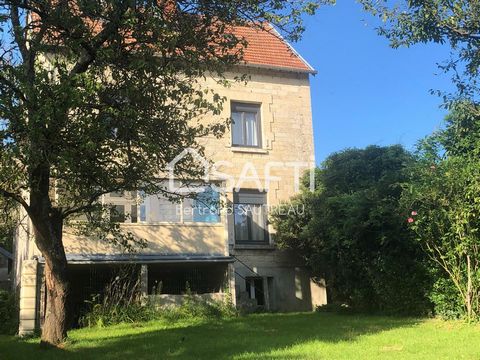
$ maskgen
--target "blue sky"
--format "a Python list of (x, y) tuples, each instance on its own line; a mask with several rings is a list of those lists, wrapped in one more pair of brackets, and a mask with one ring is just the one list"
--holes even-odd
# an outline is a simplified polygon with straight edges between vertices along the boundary
[(377, 35), (374, 27), (379, 23), (368, 14), (354, 0), (339, 0), (336, 6), (322, 8), (317, 15), (306, 20), (306, 33), (301, 41), (293, 45), (300, 53), (319, 73), (311, 79), (316, 158), (318, 164), (331, 153), (349, 147), (364, 147), (370, 144), (380, 145), (401, 144), (411, 150), (417, 140), (429, 134), (442, 124), (446, 111), (440, 108), (442, 101), (439, 97), (430, 94), (429, 90), (448, 90), (452, 88), (449, 77), (439, 71), (436, 64), (447, 59), (449, 55), (449, 47), (437, 45), (419, 45), (406, 49), (391, 49), (385, 39)]

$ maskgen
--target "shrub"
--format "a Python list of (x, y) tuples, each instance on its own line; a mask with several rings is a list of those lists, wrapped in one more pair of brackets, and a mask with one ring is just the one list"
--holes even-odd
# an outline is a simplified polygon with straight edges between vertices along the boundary
[(118, 275), (114, 277), (106, 287), (103, 296), (95, 295), (89, 303), (89, 310), (84, 315), (80, 317), (79, 324), (83, 327), (92, 327), (96, 326), (100, 327), (122, 323), (135, 323), (161, 319), (165, 319), (172, 321), (183, 319), (198, 318), (202, 319), (223, 318), (229, 318), (237, 316), (237, 311), (233, 305), (233, 303), (229, 293), (224, 300), (207, 300), (191, 292), (187, 283), (187, 292), (184, 300), (182, 304), (174, 307), (160, 308), (156, 307), (154, 301), (142, 305), (139, 289), (139, 280), (131, 276), (131, 271), (127, 268), (119, 271)]
[(439, 277), (435, 282), (430, 293), (430, 298), (434, 306), (435, 315), (447, 320), (464, 318), (465, 310), (463, 300), (459, 295), (457, 290), (450, 279), (443, 277)]
[(195, 295), (188, 291), (181, 305), (174, 307), (170, 307), (158, 310), (160, 317), (171, 320), (195, 318), (204, 319), (215, 319), (230, 318), (238, 316), (238, 312), (233, 303), (229, 293), (224, 300), (207, 300)]
[(165, 319), (169, 321), (176, 321), (184, 319), (221, 319), (230, 318), (238, 316), (238, 312), (233, 305), (229, 296), (224, 300), (214, 300), (208, 301), (192, 294), (187, 294), (184, 302), (178, 306), (172, 306), (164, 308), (156, 308), (154, 304), (145, 304), (135, 303), (112, 306), (103, 302), (98, 302), (92, 301), (92, 305), (90, 311), (80, 318), (80, 325), (84, 327), (100, 327), (122, 323), (138, 323), (156, 320)]
[(5, 334), (12, 335), (16, 333), (18, 326), (18, 311), (15, 300), (13, 294), (3, 290), (0, 290), (0, 334)]
[(122, 323), (131, 323), (144, 322), (156, 319), (158, 316), (157, 312), (152, 308), (148, 306), (143, 306), (140, 304), (126, 304), (114, 306), (110, 306), (104, 303), (93, 303), (90, 311), (80, 318), (79, 324), (83, 327), (100, 327)]
[[(325, 280), (328, 290), (329, 302), (347, 304), (357, 312), (379, 313), (397, 315), (424, 315), (431, 311), (428, 293), (431, 283), (426, 266), (426, 256), (409, 228), (400, 203), (404, 182), (408, 180), (407, 166), (414, 161), (414, 157), (400, 146), (379, 147), (371, 145), (365, 149), (349, 149), (330, 155), (315, 174), (315, 188), (312, 193), (309, 188), (310, 176), (306, 173), (304, 190), (289, 201), (282, 210), (272, 214), (272, 222), (276, 230), (276, 243), (281, 247), (294, 250), (301, 256), (316, 278)], [(302, 211), (290, 211), (290, 209), (302, 209)]]

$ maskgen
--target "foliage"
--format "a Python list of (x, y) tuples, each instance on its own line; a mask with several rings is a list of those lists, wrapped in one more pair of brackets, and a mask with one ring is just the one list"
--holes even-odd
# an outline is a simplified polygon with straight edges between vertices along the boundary
[(480, 228), (479, 216), (480, 212), (480, 161), (458, 157), (449, 157), (434, 165), (427, 162), (420, 162), (413, 171), (412, 180), (404, 196), (404, 200), (418, 215), (414, 217), (411, 227), (416, 234), (420, 243), (433, 261), (441, 268), (455, 287), (457, 293), (463, 300), (463, 313), (470, 319), (477, 317), (480, 311), (479, 302), (480, 290), (479, 243), (478, 232)]
[(158, 314), (149, 307), (137, 303), (125, 305), (109, 306), (103, 303), (96, 303), (93, 299), (91, 309), (86, 314), (81, 317), (79, 324), (83, 327), (100, 327), (123, 323), (139, 323), (148, 321), (158, 319)]
[(216, 300), (207, 301), (193, 295), (185, 300), (181, 305), (173, 307), (158, 308), (151, 304), (140, 304), (139, 302), (130, 304), (111, 306), (107, 306), (103, 303), (94, 303), (90, 311), (81, 317), (80, 324), (83, 327), (100, 327), (124, 323), (142, 323), (155, 320), (165, 319), (171, 322), (187, 319), (224, 319), (236, 317), (238, 315), (236, 309), (228, 299), (224, 301)]
[(7, 199), (0, 197), (0, 246), (11, 252), (13, 251), (13, 241), (15, 229), (18, 224), (18, 215), (17, 206), (15, 202), (10, 199)]
[(174, 322), (160, 320), (142, 324), (124, 324), (100, 328), (96, 327), (70, 331), (69, 340), (62, 349), (42, 349), (35, 339), (26, 341), (11, 337), (0, 336), (0, 351), (3, 360), (24, 360), (119, 359), (132, 358), (146, 360), (177, 358), (184, 360), (222, 360), (229, 359), (242, 360), (303, 359), (307, 360), (328, 359), (344, 359), (382, 360), (391, 358), (404, 360), (411, 359), (436, 360), (441, 359), (476, 359), (480, 351), (480, 327), (456, 321), (443, 321), (435, 319), (413, 319), (355, 315), (351, 316), (320, 313), (291, 314), (258, 314), (215, 322), (191, 319)]
[(234, 317), (238, 315), (229, 294), (222, 300), (207, 300), (191, 292), (188, 287), (182, 303), (177, 306), (157, 307), (154, 295), (152, 299), (142, 299), (140, 292), (140, 281), (138, 276), (132, 276), (132, 267), (122, 267), (106, 286), (103, 295), (97, 294), (89, 302), (90, 308), (80, 319), (80, 325), (84, 327), (105, 326), (123, 323), (140, 323), (153, 320), (166, 319), (170, 321), (176, 321), (184, 319), (217, 319)]
[[(394, 5), (388, 1), (360, 0), (367, 10), (381, 17), (385, 24), (378, 31), (390, 40), (392, 46), (396, 47), (431, 42), (450, 45), (452, 52), (451, 59), (439, 67), (443, 70), (452, 73), (452, 79), (457, 88), (456, 94), (444, 95), (445, 105), (452, 111), (445, 128), (424, 141), (419, 148), (419, 164), (412, 169), (411, 183), (405, 197), (406, 205), (416, 209), (419, 214), (411, 226), (429, 256), (441, 270), (431, 297), (436, 306), (437, 311), (448, 316), (463, 316), (470, 319), (479, 317), (479, 267), (477, 263), (478, 255), (478, 207), (479, 191), (478, 174), (480, 147), (479, 125), (480, 113), (479, 109), (480, 23), (480, 2), (467, 0), (400, 1)], [(449, 285), (443, 294), (439, 289), (439, 285)]]
[(164, 319), (170, 322), (180, 321), (186, 319), (224, 319), (236, 317), (238, 314), (230, 299), (220, 300), (206, 300), (194, 295), (186, 296), (185, 300), (181, 305), (162, 308), (158, 308), (153, 304), (149, 303), (145, 304), (138, 302), (128, 304), (109, 306), (104, 303), (96, 303), (92, 300), (92, 307), (80, 320), (81, 327), (100, 327), (124, 323), (142, 323), (150, 321)]
[(13, 293), (8, 292), (0, 289), (0, 334), (15, 334), (18, 328), (18, 311)]
[(480, 314), (480, 266), (479, 262), (480, 198), (480, 161), (478, 155), (480, 150), (478, 132), (480, 125), (480, 117), (468, 111), (476, 105), (468, 106), (458, 102), (447, 120), (446, 127), (426, 139), (420, 143), (416, 165), (411, 168), (410, 180), (403, 197), (404, 206), (418, 214), (410, 219), (412, 228), (419, 242), (436, 266), (439, 277), (432, 293), (432, 298), (439, 313), (449, 316), (461, 316), (470, 319), (478, 318)]
[(286, 215), (278, 214), (273, 218), (277, 232), (275, 240), (284, 247), (297, 250), (301, 254), (317, 276), (326, 280), (330, 301), (334, 303), (345, 303), (356, 310), (416, 314), (428, 312), (429, 306), (427, 295), (429, 281), (419, 246), (415, 244), (406, 224), (406, 219), (399, 209), (399, 202), (402, 189), (401, 185), (406, 179), (405, 169), (413, 159), (401, 146), (382, 147), (370, 146), (363, 150), (351, 149), (330, 155), (316, 174), (316, 189), (314, 193), (305, 190), (288, 205), (304, 206), (306, 211)]
[[(245, 39), (235, 36), (231, 30), (231, 25), (249, 25), (264, 31), (267, 20), (292, 39), (298, 39), (303, 30), (302, 14), (313, 14), (320, 4), (331, 2), (327, 0), (308, 1), (272, 0), (261, 1), (227, 0), (218, 1), (186, 0), (136, 1), (122, 0), (82, 1), (30, 0), (5, 0), (0, 5), (1, 44), (0, 63), (0, 196), (14, 200), (23, 207), (33, 224), (36, 245), (44, 256), (47, 292), (47, 305), (43, 341), (53, 344), (59, 344), (66, 337), (65, 304), (68, 287), (66, 272), (67, 265), (62, 236), (64, 226), (69, 219), (86, 214), (88, 219), (98, 219), (98, 215), (107, 210), (99, 201), (102, 195), (111, 192), (138, 190), (146, 194), (168, 193), (160, 181), (170, 162), (187, 147), (204, 154), (199, 141), (203, 137), (222, 136), (229, 121), (218, 118), (225, 98), (204, 86), (205, 77), (211, 77), (223, 86), (230, 84), (223, 74), (242, 60)], [(204, 166), (192, 157), (185, 157), (176, 164), (176, 176), (187, 181), (202, 178)], [(109, 231), (111, 236), (122, 236), (117, 227), (102, 225), (102, 231)], [(128, 235), (119, 239), (122, 244), (132, 238)]]
[(450, 279), (438, 271), (431, 291), (429, 297), (434, 305), (434, 311), (436, 315), (444, 319), (459, 319), (463, 317), (465, 312), (464, 305), (464, 301), (461, 297)]
[(140, 302), (140, 275), (135, 266), (131, 266), (127, 265), (120, 268), (115, 272), (111, 279), (106, 285), (102, 294), (94, 294), (88, 304), (91, 308), (81, 317), (79, 322), (81, 326), (101, 326), (115, 324), (125, 322), (135, 322), (148, 321), (150, 318), (149, 309), (143, 308)]
[(173, 321), (177, 321), (183, 319), (225, 319), (237, 317), (239, 315), (235, 307), (229, 294), (226, 295), (225, 299), (221, 300), (207, 300), (195, 294), (187, 294), (183, 302), (179, 306), (169, 307), (157, 310), (159, 317)]

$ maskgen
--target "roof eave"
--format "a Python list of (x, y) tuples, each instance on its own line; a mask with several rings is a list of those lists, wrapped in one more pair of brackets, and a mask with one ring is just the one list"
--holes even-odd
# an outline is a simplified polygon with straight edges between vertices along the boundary
[[(230, 256), (220, 255), (211, 255), (181, 254), (163, 255), (159, 254), (155, 255), (147, 254), (138, 254), (125, 256), (124, 254), (118, 255), (94, 254), (67, 254), (67, 262), (72, 265), (77, 264), (114, 264), (137, 263), (163, 263), (167, 264), (174, 263), (229, 263), (234, 262), (234, 258)], [(44, 257), (39, 257), (38, 259), (40, 263), (44, 263), (45, 261)]]
[(289, 67), (271, 65), (261, 64), (250, 63), (246, 63), (241, 65), (242, 66), (254, 68), (265, 69), (281, 71), (297, 73), (309, 74), (314, 75), (319, 74), (317, 73), (319, 72), (312, 68), (310, 69), (304, 69)]

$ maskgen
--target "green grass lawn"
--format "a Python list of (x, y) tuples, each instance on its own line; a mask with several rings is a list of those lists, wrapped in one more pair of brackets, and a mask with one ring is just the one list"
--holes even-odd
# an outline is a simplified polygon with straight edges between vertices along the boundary
[(0, 337), (0, 359), (60, 359), (64, 360), (73, 359), (237, 359), (436, 359), (480, 359), (480, 326), (434, 320), (399, 319), (380, 317), (305, 313), (301, 314), (274, 314), (256, 315), (224, 321), (183, 321), (172, 324), (162, 321), (134, 325), (128, 324), (105, 328), (76, 330), (69, 333), (69, 340), (63, 349), (43, 349), (38, 344), (38, 339), (24, 340), (6, 336)]

